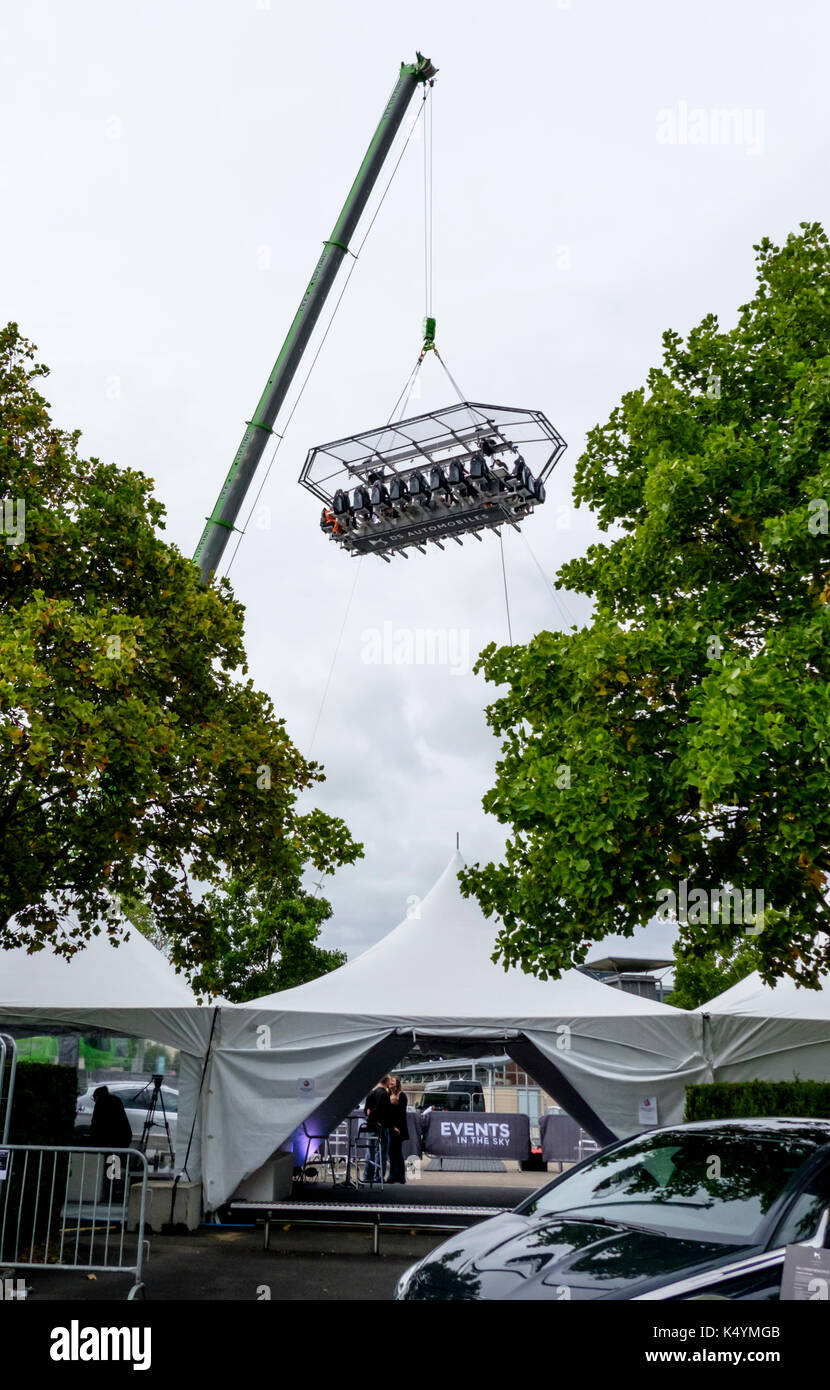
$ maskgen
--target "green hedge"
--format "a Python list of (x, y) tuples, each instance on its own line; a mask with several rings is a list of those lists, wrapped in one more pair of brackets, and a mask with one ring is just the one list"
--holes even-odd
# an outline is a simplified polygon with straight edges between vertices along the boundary
[(18, 1062), (11, 1115), (9, 1143), (21, 1144), (70, 1145), (75, 1141), (74, 1126), (78, 1088), (75, 1068), (43, 1062), (22, 1060)]
[(830, 1083), (796, 1080), (785, 1082), (750, 1081), (743, 1083), (712, 1083), (688, 1087), (686, 1093), (685, 1122), (732, 1118), (771, 1117), (789, 1117), (830, 1119)]

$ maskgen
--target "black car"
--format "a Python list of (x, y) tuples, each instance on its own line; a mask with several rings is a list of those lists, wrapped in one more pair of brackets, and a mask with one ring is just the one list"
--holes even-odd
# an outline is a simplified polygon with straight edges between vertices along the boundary
[(439, 1110), (473, 1112), (485, 1112), (485, 1104), (482, 1083), (462, 1078), (452, 1078), (444, 1081), (427, 1083), (417, 1108), (422, 1111), (431, 1107)]
[(444, 1242), (401, 1277), (394, 1296), (399, 1300), (683, 1299), (701, 1296), (748, 1300), (778, 1299), (785, 1245), (802, 1242), (827, 1243), (830, 1200), (830, 1121), (807, 1119), (750, 1119), (697, 1123), (653, 1130), (612, 1144), (542, 1187), (514, 1210), (486, 1220)]

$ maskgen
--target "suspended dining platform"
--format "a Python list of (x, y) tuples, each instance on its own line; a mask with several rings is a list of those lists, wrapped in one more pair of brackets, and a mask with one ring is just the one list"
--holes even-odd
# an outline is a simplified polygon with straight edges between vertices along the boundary
[(465, 402), (311, 448), (298, 480), (324, 503), (320, 525), (333, 541), (352, 555), (375, 554), (386, 560), (413, 547), (425, 553), (428, 543), (443, 549), (448, 539), (461, 545), (466, 534), (481, 540), (481, 532), (509, 525), (516, 527), (545, 499), (545, 481), (567, 446), (563, 438), (542, 412)]

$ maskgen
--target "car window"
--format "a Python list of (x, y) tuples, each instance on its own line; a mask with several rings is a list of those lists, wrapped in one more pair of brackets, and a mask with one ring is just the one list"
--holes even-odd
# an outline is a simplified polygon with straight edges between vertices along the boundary
[(452, 1109), (458, 1107), (453, 1103), (458, 1099), (444, 1092), (434, 1092), (430, 1093), (425, 1093), (423, 1097), (423, 1108), (431, 1107), (435, 1109), (444, 1110)]
[(789, 1211), (776, 1229), (772, 1244), (777, 1245), (795, 1244), (812, 1238), (816, 1233), (823, 1210), (830, 1204), (830, 1165), (812, 1177), (803, 1191), (799, 1193)]
[[(154, 1091), (151, 1086), (145, 1090), (134, 1091), (130, 1089), (118, 1092), (126, 1108), (131, 1109), (148, 1110), (153, 1102)], [(178, 1094), (166, 1088), (162, 1088), (165, 1110), (170, 1114), (177, 1112)], [(161, 1100), (156, 1103), (156, 1114), (161, 1115)]]
[(804, 1130), (778, 1133), (723, 1129), (708, 1131), (663, 1131), (644, 1135), (601, 1154), (541, 1193), (521, 1211), (536, 1216), (586, 1210), (627, 1224), (657, 1228), (673, 1233), (705, 1232), (707, 1239), (751, 1242), (763, 1219), (790, 1179), (827, 1136)]
[(125, 1107), (131, 1109), (141, 1109), (146, 1110), (150, 1104), (151, 1092), (147, 1091), (124, 1091), (118, 1093)]

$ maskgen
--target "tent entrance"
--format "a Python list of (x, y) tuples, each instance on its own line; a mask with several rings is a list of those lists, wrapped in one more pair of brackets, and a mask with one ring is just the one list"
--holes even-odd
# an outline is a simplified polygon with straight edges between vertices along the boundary
[(462, 1037), (439, 1034), (422, 1034), (413, 1029), (415, 1040), (430, 1051), (448, 1047), (458, 1055), (473, 1058), (487, 1055), (496, 1047), (503, 1049), (543, 1091), (555, 1097), (558, 1104), (594, 1139), (603, 1146), (618, 1137), (568, 1081), (560, 1068), (519, 1030), (509, 1030), (486, 1037)]
[(297, 1163), (304, 1163), (311, 1137), (320, 1139), (331, 1133), (359, 1105), (379, 1078), (392, 1070), (411, 1052), (415, 1043), (431, 1051), (447, 1050), (458, 1056), (468, 1057), (487, 1056), (496, 1048), (504, 1050), (541, 1089), (554, 1096), (561, 1107), (593, 1138), (603, 1146), (617, 1137), (593, 1109), (578, 1093), (557, 1066), (519, 1030), (512, 1030), (472, 1037), (440, 1032), (421, 1033), (416, 1029), (402, 1027), (372, 1046), (344, 1080), (324, 1099), (318, 1103), (291, 1138)]

